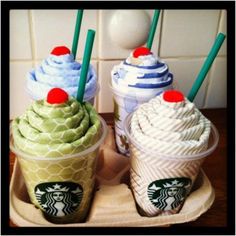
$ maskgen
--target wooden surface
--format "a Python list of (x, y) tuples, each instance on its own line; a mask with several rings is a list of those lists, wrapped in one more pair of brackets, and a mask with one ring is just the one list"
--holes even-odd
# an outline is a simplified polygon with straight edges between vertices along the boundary
[[(210, 119), (219, 131), (220, 137), (219, 144), (217, 148), (205, 161), (203, 165), (203, 169), (214, 187), (216, 196), (215, 201), (212, 207), (204, 214), (199, 218), (196, 221), (172, 226), (170, 226), (174, 228), (185, 227), (223, 227), (227, 226), (227, 204), (226, 173), (227, 169), (226, 160), (227, 147), (226, 120), (226, 109), (206, 109), (201, 111), (206, 117)], [(107, 113), (105, 114), (101, 114), (106, 121), (108, 125), (113, 125), (113, 113)], [(14, 155), (11, 152), (10, 157), (10, 176), (12, 173), (13, 167), (15, 159)], [(16, 226), (10, 219), (10, 226), (14, 227)]]

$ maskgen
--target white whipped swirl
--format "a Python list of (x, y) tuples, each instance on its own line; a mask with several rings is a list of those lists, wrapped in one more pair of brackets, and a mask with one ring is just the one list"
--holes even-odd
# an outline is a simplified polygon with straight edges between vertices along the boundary
[(153, 94), (153, 97), (157, 95), (161, 91), (172, 88), (173, 76), (169, 71), (168, 65), (153, 54), (144, 55), (137, 58), (133, 57), (133, 53), (131, 53), (127, 59), (118, 65), (113, 67), (111, 74), (112, 78), (111, 82), (113, 87), (114, 88), (120, 91), (129, 93), (133, 91), (139, 93), (137, 94), (144, 93), (140, 96), (147, 94)]
[(181, 102), (166, 102), (163, 98), (163, 94), (160, 95), (146, 103), (141, 105), (134, 113), (131, 120), (131, 134), (136, 141), (142, 146), (149, 150), (166, 155), (184, 155), (195, 154), (206, 150), (210, 133), (211, 125), (210, 121), (202, 115), (202, 114), (195, 106), (195, 105), (185, 98), (185, 100)]
[[(143, 66), (152, 66), (158, 63), (159, 60), (160, 62), (160, 59), (153, 54), (149, 54), (144, 56), (139, 56), (137, 60), (136, 58), (136, 65)], [(133, 58), (133, 53), (130, 53), (129, 57), (126, 60), (127, 63), (129, 64), (133, 64), (134, 56)]]
[[(44, 99), (52, 88), (57, 87), (61, 88), (67, 92), (71, 96), (76, 97), (79, 83), (80, 79), (81, 69), (81, 64), (74, 60), (73, 54), (67, 54), (58, 56), (51, 54), (43, 61), (40, 65), (30, 71), (27, 76), (27, 90), (33, 99), (37, 100)], [(97, 76), (95, 71), (92, 65), (89, 66), (89, 68), (85, 88), (84, 100), (87, 101), (91, 99), (95, 95), (97, 87)]]

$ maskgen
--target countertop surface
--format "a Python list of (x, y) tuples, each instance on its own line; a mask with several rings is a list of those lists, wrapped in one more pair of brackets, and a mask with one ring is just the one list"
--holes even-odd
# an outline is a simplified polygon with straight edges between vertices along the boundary
[[(205, 160), (202, 167), (204, 171), (208, 177), (215, 191), (215, 200), (212, 206), (206, 213), (202, 215), (195, 221), (171, 226), (175, 228), (184, 227), (227, 227), (227, 184), (226, 180), (227, 176), (227, 140), (226, 109), (203, 109), (202, 112), (205, 116), (211, 120), (218, 130), (220, 137), (218, 146), (214, 152)], [(105, 113), (101, 114), (106, 121), (108, 125), (113, 125), (113, 113)], [(10, 155), (10, 176), (12, 173), (15, 157), (12, 152)], [(10, 227), (17, 227), (10, 219)]]

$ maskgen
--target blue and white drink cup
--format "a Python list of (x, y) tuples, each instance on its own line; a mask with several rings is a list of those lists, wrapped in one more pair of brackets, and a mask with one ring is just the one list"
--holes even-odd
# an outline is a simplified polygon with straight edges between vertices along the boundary
[(169, 71), (167, 64), (158, 58), (148, 49), (143, 47), (134, 50), (127, 59), (123, 61), (118, 65), (113, 67), (111, 74), (111, 83), (110, 87), (113, 94), (114, 108), (115, 137), (118, 151), (123, 154), (129, 156), (129, 147), (127, 137), (124, 131), (124, 121), (128, 114), (132, 113), (135, 110), (142, 104), (157, 96), (163, 92), (163, 91), (173, 89), (173, 75)]
[[(60, 88), (67, 92), (71, 96), (76, 98), (77, 94), (81, 71), (81, 64), (75, 60), (73, 55), (67, 47), (63, 46), (60, 46), (53, 49), (48, 57), (42, 61), (40, 65), (30, 71), (27, 76), (26, 90), (32, 100), (39, 100), (44, 99), (52, 88)], [(97, 76), (94, 67), (90, 64), (87, 76), (86, 85), (85, 83), (84, 101), (90, 102), (93, 106), (95, 97), (99, 91), (99, 86), (97, 82)]]

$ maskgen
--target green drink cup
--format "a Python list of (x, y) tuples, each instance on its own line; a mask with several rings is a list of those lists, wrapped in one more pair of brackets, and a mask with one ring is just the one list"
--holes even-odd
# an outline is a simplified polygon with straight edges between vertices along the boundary
[(99, 147), (103, 142), (107, 133), (107, 127), (105, 122), (100, 116), (101, 125), (101, 129), (98, 135), (97, 142), (84, 151), (70, 155), (66, 155), (62, 157), (35, 157), (20, 150), (14, 145), (14, 141), (12, 138), (10, 148), (15, 154), (20, 164), (21, 169), (26, 185), (29, 196), (32, 203), (43, 211), (47, 219), (52, 222), (61, 224), (79, 222), (84, 221), (90, 208), (90, 204), (92, 199), (95, 180), (95, 175), (96, 165)]
[(97, 113), (90, 103), (81, 103), (71, 97), (63, 90), (59, 88), (54, 88), (48, 94), (47, 99), (36, 101), (28, 108), (24, 114), (13, 120), (11, 127), (12, 138), (10, 147), (18, 159), (31, 202), (37, 207), (41, 209), (47, 219), (54, 223), (71, 223), (84, 221), (88, 212), (94, 189), (96, 165), (99, 147), (104, 140), (107, 132), (107, 127), (105, 122)]

